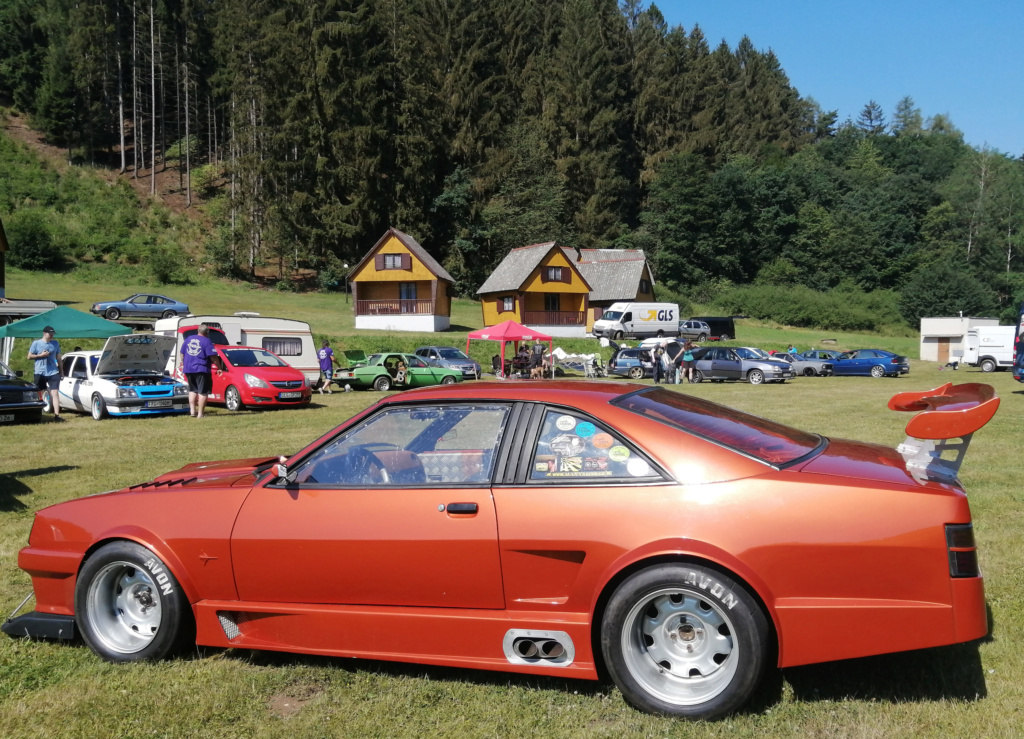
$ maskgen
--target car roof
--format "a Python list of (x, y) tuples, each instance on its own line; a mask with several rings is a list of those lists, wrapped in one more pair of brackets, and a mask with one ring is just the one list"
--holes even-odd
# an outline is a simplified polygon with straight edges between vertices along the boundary
[(538, 402), (574, 406), (578, 403), (588, 407), (606, 404), (616, 397), (648, 387), (640, 384), (621, 382), (599, 382), (587, 383), (576, 381), (563, 381), (539, 382), (510, 380), (505, 382), (477, 382), (452, 386), (433, 386), (405, 391), (400, 395), (391, 397), (381, 402), (400, 402), (434, 400), (486, 400)]

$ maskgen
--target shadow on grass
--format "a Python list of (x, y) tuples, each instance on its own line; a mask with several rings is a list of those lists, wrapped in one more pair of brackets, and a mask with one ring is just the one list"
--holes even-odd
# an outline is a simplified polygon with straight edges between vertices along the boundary
[[(262, 667), (325, 667), (350, 673), (365, 672), (391, 677), (406, 678), (422, 677), (431, 681), (464, 682), (476, 685), (503, 687), (507, 686), (540, 690), (552, 690), (588, 696), (597, 696), (609, 694), (613, 688), (611, 682), (563, 678), (515, 673), (374, 660), (322, 656), (242, 649), (230, 649), (223, 652), (228, 658)], [(214, 649), (202, 647), (200, 654), (216, 653)]]
[[(739, 710), (740, 714), (760, 714), (782, 701), (785, 680), (793, 687), (795, 700), (804, 702), (862, 700), (891, 703), (924, 702), (951, 700), (973, 702), (988, 696), (977, 642), (966, 644), (779, 670), (769, 668), (749, 701)], [(423, 677), (432, 681), (467, 682), (476, 685), (559, 691), (593, 697), (610, 695), (616, 688), (607, 677), (595, 681), (359, 659), (339, 658), (253, 650), (235, 649), (223, 651), (228, 658), (263, 667), (327, 667), (351, 673), (366, 672), (392, 677)], [(220, 650), (201, 648), (199, 654), (209, 654)]]
[(32, 494), (35, 490), (21, 479), (78, 469), (78, 466), (64, 465), (59, 465), (50, 467), (31, 469), (8, 474), (0, 474), (0, 512), (13, 512), (25, 510), (27, 506), (17, 498), (21, 496)]
[(795, 698), (802, 701), (837, 701), (853, 699), (897, 703), (951, 700), (976, 701), (988, 695), (977, 641), (970, 643), (785, 669), (784, 677), (793, 687)]

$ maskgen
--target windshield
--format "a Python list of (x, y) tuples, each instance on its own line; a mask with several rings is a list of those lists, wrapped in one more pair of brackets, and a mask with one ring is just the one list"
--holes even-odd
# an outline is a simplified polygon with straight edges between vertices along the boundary
[(600, 320), (617, 321), (621, 319), (622, 313), (621, 311), (605, 311)]
[(764, 359), (769, 357), (768, 354), (751, 348), (740, 347), (733, 350), (743, 359)]
[(785, 465), (812, 453), (822, 445), (823, 437), (805, 432), (696, 397), (657, 388), (632, 393), (612, 401), (614, 405), (710, 440), (775, 466)]
[(16, 375), (7, 365), (0, 361), (0, 376), (8, 376), (12, 377)]
[(443, 347), (438, 349), (438, 353), (442, 359), (451, 360), (468, 360), (469, 358), (461, 351), (457, 349), (448, 347)]
[(280, 367), (289, 366), (276, 356), (268, 351), (259, 349), (240, 348), (225, 350), (224, 354), (230, 364), (234, 367), (255, 367), (259, 366)]
[[(211, 328), (209, 331), (207, 336), (214, 345), (225, 346), (229, 346), (230, 344), (225, 334), (219, 330)], [(198, 328), (191, 328), (182, 331), (183, 340), (195, 335), (198, 333)]]

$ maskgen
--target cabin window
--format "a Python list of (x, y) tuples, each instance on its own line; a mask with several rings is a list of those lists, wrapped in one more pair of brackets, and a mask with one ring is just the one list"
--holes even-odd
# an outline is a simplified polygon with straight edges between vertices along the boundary
[(512, 312), (515, 310), (514, 303), (515, 305), (515, 300), (514, 296), (509, 296), (501, 298), (501, 312)]
[(262, 341), (262, 348), (272, 352), (277, 355), (282, 357), (291, 356), (300, 356), (302, 353), (302, 343), (301, 338), (295, 337), (265, 337)]
[(402, 254), (384, 254), (384, 269), (402, 269)]
[(563, 268), (561, 267), (545, 267), (546, 281), (549, 282), (562, 282), (563, 280), (562, 272)]
[(650, 282), (646, 279), (641, 279), (639, 282), (639, 293), (651, 293), (651, 286)]
[(415, 282), (403, 282), (399, 284), (400, 294), (400, 300), (417, 300), (417, 286)]
[(560, 311), (560, 294), (555, 294), (547, 293), (544, 295), (545, 303), (544, 311)]

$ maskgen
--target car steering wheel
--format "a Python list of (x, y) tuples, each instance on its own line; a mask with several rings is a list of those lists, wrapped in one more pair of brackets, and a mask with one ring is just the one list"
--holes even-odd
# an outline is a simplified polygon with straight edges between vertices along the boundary
[(370, 451), (364, 447), (356, 446), (349, 450), (346, 459), (346, 468), (345, 475), (347, 483), (368, 484), (389, 484), (390, 480), (387, 470), (378, 458)]

